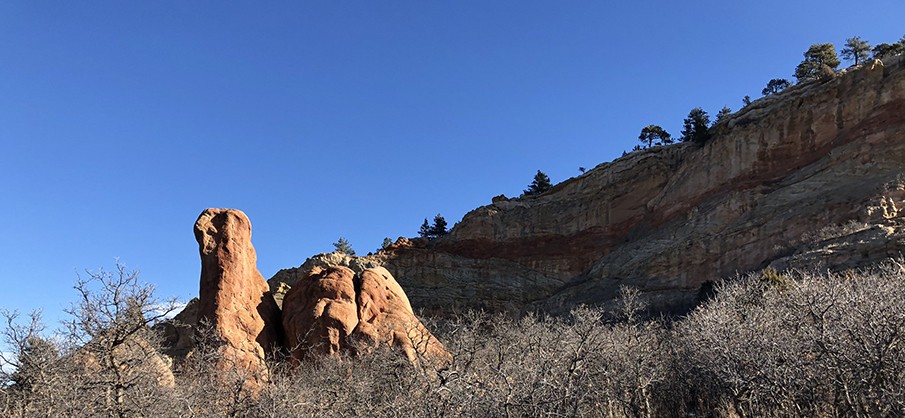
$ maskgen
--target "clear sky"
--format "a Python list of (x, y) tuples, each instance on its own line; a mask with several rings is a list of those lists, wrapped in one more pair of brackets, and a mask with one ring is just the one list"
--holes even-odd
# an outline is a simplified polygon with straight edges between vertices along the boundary
[(451, 224), (498, 194), (518, 195), (540, 168), (556, 183), (632, 148), (643, 125), (660, 124), (677, 137), (683, 117), (696, 105), (714, 114), (725, 104), (736, 110), (745, 94), (757, 98), (769, 78), (789, 78), (810, 43), (834, 42), (839, 47), (847, 37), (859, 35), (872, 43), (893, 42), (905, 35), (905, 2), (898, 0), (850, 2), (816, 1), (423, 1), (215, 2), (183, 1), (86, 2), (29, 0), (0, 2), (0, 242), (0, 307), (24, 310), (41, 307), (52, 322), (73, 299), (75, 272), (112, 266), (116, 257), (158, 287), (159, 296), (196, 296), (200, 266), (191, 226), (204, 207), (239, 207), (251, 217), (259, 268), (265, 277), (329, 249), (339, 236), (345, 236), (360, 254), (377, 249), (384, 237), (414, 236), (423, 219), (441, 212)]

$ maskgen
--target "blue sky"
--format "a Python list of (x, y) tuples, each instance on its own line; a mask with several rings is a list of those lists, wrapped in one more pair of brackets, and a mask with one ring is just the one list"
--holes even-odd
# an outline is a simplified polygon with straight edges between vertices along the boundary
[(697, 2), (499, 1), (196, 2), (48, 2), (28, 0), (0, 2), (0, 216), (5, 226), (0, 238), (0, 307), (25, 310), (41, 307), (52, 322), (72, 299), (76, 272), (112, 266), (116, 257), (158, 287), (159, 296), (196, 296), (200, 266), (191, 225), (206, 206), (242, 208), (251, 218), (259, 268), (265, 277), (332, 248), (331, 243), (345, 235), (360, 254), (377, 248), (384, 237), (414, 236), (423, 219), (441, 212), (451, 224), (497, 194), (518, 195), (540, 168), (557, 183), (633, 147), (642, 126), (658, 123), (677, 137), (683, 116), (698, 105), (714, 114), (723, 104), (738, 109), (745, 94), (755, 98), (770, 78), (789, 77), (811, 43), (834, 42), (838, 46), (855, 34), (873, 43), (897, 41), (904, 34), (905, 1), (867, 1), (842, 7), (827, 1)]

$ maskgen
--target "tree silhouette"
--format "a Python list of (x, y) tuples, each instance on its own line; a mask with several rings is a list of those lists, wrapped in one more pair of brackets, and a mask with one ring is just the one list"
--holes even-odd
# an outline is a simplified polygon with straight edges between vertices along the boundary
[(840, 63), (833, 44), (827, 43), (825, 44), (813, 44), (804, 54), (805, 59), (796, 67), (795, 76), (799, 82), (821, 79), (833, 72)]
[(539, 195), (551, 189), (552, 188), (552, 184), (549, 178), (546, 174), (539, 170), (538, 170), (534, 178), (532, 183), (529, 185), (528, 189), (524, 190), (524, 194), (527, 196)]
[(342, 252), (350, 256), (355, 256), (355, 251), (351, 246), (348, 240), (343, 237), (339, 237), (338, 241), (333, 244), (335, 251)]
[(766, 87), (762, 91), (762, 95), (766, 96), (778, 94), (792, 85), (788, 80), (784, 79), (771, 79), (768, 83)]
[(432, 230), (427, 218), (425, 218), (419, 230), (419, 236), (423, 238), (430, 238)]
[(434, 219), (433, 224), (430, 228), (430, 235), (434, 237), (441, 237), (448, 234), (447, 223), (443, 216), (439, 214), (437, 214)]
[(447, 235), (449, 231), (447, 229), (447, 222), (441, 214), (437, 214), (434, 218), (433, 225), (430, 225), (426, 217), (419, 230), (419, 236), (423, 238), (434, 239)]
[(892, 56), (900, 54), (905, 52), (905, 43), (901, 42), (892, 44), (883, 43), (876, 45), (873, 49), (873, 54), (874, 58), (879, 59), (883, 59)]
[(853, 60), (855, 66), (869, 58), (871, 49), (871, 48), (868, 42), (863, 40), (857, 36), (847, 39), (843, 49), (840, 51), (843, 58), (847, 60)]
[(657, 125), (648, 125), (642, 129), (638, 139), (643, 143), (647, 143), (647, 147), (651, 147), (655, 143), (664, 145), (673, 143), (673, 141), (670, 134), (661, 127)]
[(713, 124), (715, 125), (718, 124), (724, 120), (732, 113), (731, 109), (727, 106), (722, 107), (716, 116), (716, 119)]
[(685, 142), (691, 141), (701, 144), (707, 141), (710, 136), (708, 130), (710, 123), (710, 118), (706, 111), (699, 107), (690, 110), (688, 117), (683, 120), (682, 141)]

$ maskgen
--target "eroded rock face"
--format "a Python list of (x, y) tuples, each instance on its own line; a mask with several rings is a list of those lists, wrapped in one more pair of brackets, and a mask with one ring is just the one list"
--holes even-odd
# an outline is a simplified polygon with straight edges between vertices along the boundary
[(287, 292), (283, 300), (283, 328), (286, 336), (285, 345), (295, 358), (299, 359), (315, 354), (335, 355), (348, 348), (348, 338), (358, 323), (354, 282), (355, 273), (350, 269), (345, 267), (327, 268), (315, 268), (307, 277), (300, 280)]
[(151, 344), (143, 336), (135, 335), (113, 351), (114, 358), (121, 362), (119, 366), (123, 371), (127, 380), (136, 380), (142, 378), (150, 378), (157, 384), (163, 387), (171, 388), (175, 387), (175, 378), (171, 370), (172, 362), (168, 357), (160, 355)]
[[(905, 58), (899, 57), (869, 62), (832, 79), (796, 86), (780, 94), (756, 100), (714, 128), (714, 138), (702, 146), (688, 143), (634, 152), (562, 183), (543, 195), (514, 199), (494, 198), (492, 204), (470, 211), (444, 239), (395, 247), (368, 258), (391, 270), (415, 306), (439, 314), (456, 307), (512, 311), (540, 310), (562, 312), (578, 304), (606, 304), (615, 299), (621, 285), (637, 287), (655, 310), (680, 311), (694, 305), (706, 283), (771, 265), (803, 267), (827, 264), (853, 268), (898, 252), (903, 244), (898, 238), (905, 200), (900, 191), (905, 185)], [(893, 233), (875, 228), (871, 234), (848, 234), (831, 241), (813, 241), (812, 231), (854, 221), (877, 227), (893, 228)]]
[(160, 354), (154, 345), (149, 342), (146, 335), (141, 331), (129, 336), (123, 341), (112, 348), (112, 352), (108, 351), (111, 347), (83, 347), (74, 353), (75, 363), (82, 368), (88, 379), (107, 379), (103, 376), (112, 372), (111, 368), (115, 368), (117, 373), (124, 381), (142, 384), (152, 384), (167, 388), (175, 388), (175, 377), (172, 371), (172, 361), (169, 357)]
[(285, 332), (285, 344), (295, 360), (302, 360), (314, 355), (337, 355), (344, 352), (358, 354), (380, 346), (392, 346), (401, 349), (413, 364), (420, 364), (425, 361), (434, 364), (442, 364), (449, 361), (450, 355), (442, 345), (423, 325), (414, 314), (407, 297), (391, 274), (385, 268), (368, 268), (358, 273), (345, 266), (313, 267), (306, 276), (295, 281), (283, 300), (283, 328)]
[(278, 306), (282, 309), (283, 298), (287, 291), (298, 281), (307, 276), (316, 269), (320, 269), (319, 271), (333, 267), (347, 267), (357, 274), (368, 268), (379, 267), (382, 263), (372, 257), (360, 257), (350, 256), (341, 252), (334, 252), (330, 253), (319, 254), (309, 258), (299, 267), (284, 269), (277, 272), (268, 282)]
[(364, 270), (358, 277), (357, 285), (360, 290), (356, 298), (359, 321), (352, 335), (364, 344), (365, 349), (383, 345), (394, 346), (403, 351), (410, 362), (417, 364), (428, 362), (436, 366), (446, 364), (451, 360), (451, 356), (445, 348), (417, 318), (414, 314), (410, 302), (394, 277), (384, 267)]
[(162, 353), (177, 360), (183, 360), (194, 347), (194, 339), (195, 329), (198, 324), (198, 298), (193, 298), (186, 305), (174, 318), (155, 324), (153, 328), (161, 339)]
[(199, 244), (201, 263), (200, 295), (197, 305), (199, 321), (209, 321), (216, 336), (224, 342), (221, 368), (237, 368), (250, 373), (249, 387), (254, 388), (267, 379), (267, 369), (264, 360), (279, 345), (279, 311), (270, 293), (267, 283), (256, 268), (256, 254), (251, 242), (251, 223), (242, 211), (231, 209), (206, 209), (199, 217), (194, 226), (195, 237)]

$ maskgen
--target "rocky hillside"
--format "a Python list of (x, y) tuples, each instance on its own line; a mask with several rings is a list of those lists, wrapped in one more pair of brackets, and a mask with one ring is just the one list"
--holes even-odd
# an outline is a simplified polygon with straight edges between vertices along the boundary
[(557, 312), (578, 304), (604, 304), (614, 299), (621, 286), (635, 286), (658, 310), (681, 311), (696, 303), (715, 280), (767, 267), (849, 269), (901, 254), (905, 244), (901, 218), (905, 188), (905, 63), (900, 56), (883, 61), (872, 61), (829, 80), (796, 86), (779, 95), (758, 99), (714, 128), (714, 137), (704, 145), (688, 143), (637, 151), (566, 181), (540, 196), (509, 199), (501, 196), (467, 214), (446, 237), (434, 241), (404, 240), (375, 256), (355, 259), (323, 254), (298, 268), (281, 271), (270, 280), (272, 290), (284, 288), (315, 265), (384, 266), (398, 279), (415, 307), (438, 312), (461, 308), (519, 311), (538, 309)]

